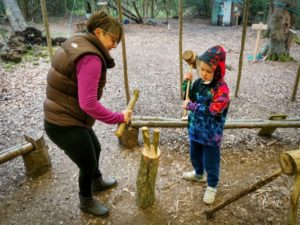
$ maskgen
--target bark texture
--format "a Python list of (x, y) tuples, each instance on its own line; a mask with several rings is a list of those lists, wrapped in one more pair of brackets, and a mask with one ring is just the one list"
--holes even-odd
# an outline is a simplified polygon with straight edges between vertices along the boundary
[(267, 59), (274, 61), (287, 61), (291, 60), (290, 54), (290, 49), (293, 36), (289, 30), (293, 25), (295, 21), (294, 16), (288, 9), (295, 7), (296, 1), (294, 0), (282, 0), (283, 5), (279, 5), (275, 4), (275, 8), (271, 17), (270, 30), (270, 41), (269, 50), (267, 55)]

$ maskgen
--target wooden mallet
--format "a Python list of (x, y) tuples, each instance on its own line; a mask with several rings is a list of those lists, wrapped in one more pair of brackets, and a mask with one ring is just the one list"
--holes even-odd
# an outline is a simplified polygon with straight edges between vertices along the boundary
[[(138, 100), (139, 94), (139, 89), (138, 91), (137, 89), (133, 91), (133, 95), (129, 102), (127, 107), (126, 110), (133, 110), (134, 107), (137, 100)], [(120, 125), (119, 123), (118, 129), (115, 133), (115, 134), (117, 137), (121, 137), (125, 129), (126, 124), (125, 123), (121, 123)]]
[[(196, 55), (193, 51), (189, 50), (185, 50), (183, 54), (183, 59), (189, 64), (190, 68), (190, 72), (192, 73), (192, 69), (195, 68), (196, 68)], [(189, 93), (191, 81), (189, 80), (188, 79), (187, 86), (185, 97), (186, 100), (189, 100)], [(183, 115), (181, 119), (183, 120), (187, 120), (188, 119), (187, 110), (184, 110)]]

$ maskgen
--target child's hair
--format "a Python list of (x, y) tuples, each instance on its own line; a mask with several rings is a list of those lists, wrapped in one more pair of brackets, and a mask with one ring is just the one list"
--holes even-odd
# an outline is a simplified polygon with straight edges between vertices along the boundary
[(92, 33), (94, 32), (96, 28), (99, 28), (103, 30), (103, 31), (116, 37), (118, 37), (118, 43), (121, 40), (123, 32), (121, 24), (115, 19), (103, 11), (96, 11), (98, 12), (94, 12), (90, 17), (87, 22), (87, 30)]

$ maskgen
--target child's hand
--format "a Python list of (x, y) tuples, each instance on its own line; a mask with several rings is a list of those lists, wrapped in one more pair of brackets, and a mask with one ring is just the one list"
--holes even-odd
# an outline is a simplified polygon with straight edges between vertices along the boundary
[(187, 106), (190, 101), (191, 100), (185, 100), (184, 102), (183, 100), (182, 107), (183, 109), (187, 109)]
[(186, 73), (184, 75), (184, 80), (192, 80), (192, 73), (190, 72)]
[(125, 111), (122, 111), (123, 116), (124, 114), (124, 121), (127, 125), (130, 121), (132, 116), (132, 110), (124, 110)]

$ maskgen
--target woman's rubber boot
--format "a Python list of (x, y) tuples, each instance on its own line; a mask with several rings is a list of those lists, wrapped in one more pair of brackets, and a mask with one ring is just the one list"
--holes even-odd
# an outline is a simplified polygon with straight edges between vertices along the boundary
[(116, 186), (117, 184), (117, 180), (114, 178), (101, 179), (103, 178), (101, 177), (97, 178), (94, 178), (92, 181), (92, 188), (93, 192), (100, 192), (111, 188)]
[(80, 200), (80, 203), (79, 207), (82, 211), (93, 215), (99, 217), (106, 217), (109, 215), (109, 211), (107, 207), (100, 203), (92, 197), (87, 197), (79, 196)]

